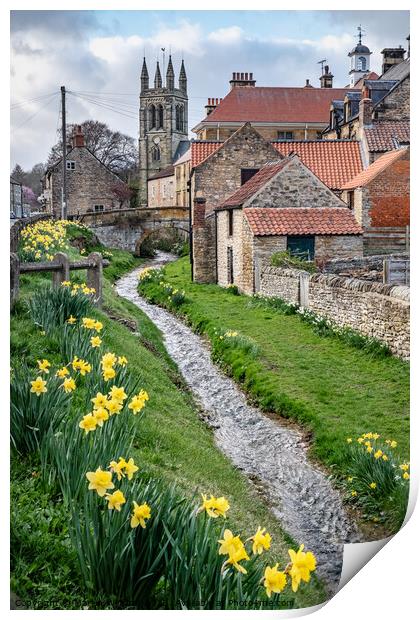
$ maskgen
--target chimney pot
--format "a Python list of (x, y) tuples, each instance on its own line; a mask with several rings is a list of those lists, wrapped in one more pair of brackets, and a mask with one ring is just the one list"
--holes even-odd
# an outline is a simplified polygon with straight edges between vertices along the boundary
[(310, 80), (308, 79), (306, 79), (306, 86), (310, 86), (309, 85)]
[(248, 79), (253, 80), (253, 73), (250, 73), (250, 78)]
[(241, 80), (244, 80), (244, 73), (241, 73)]

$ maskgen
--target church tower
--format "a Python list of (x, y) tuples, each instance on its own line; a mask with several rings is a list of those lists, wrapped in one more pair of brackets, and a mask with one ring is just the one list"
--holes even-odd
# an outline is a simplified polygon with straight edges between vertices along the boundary
[(358, 28), (359, 34), (357, 35), (359, 39), (358, 43), (348, 55), (350, 58), (350, 69), (349, 73), (350, 77), (350, 86), (353, 87), (359, 79), (363, 77), (370, 72), (370, 56), (372, 53), (367, 46), (362, 44), (362, 29), (360, 25)]
[(150, 176), (171, 165), (178, 156), (183, 145), (188, 139), (188, 110), (187, 79), (183, 60), (179, 74), (178, 89), (175, 85), (175, 74), (171, 57), (170, 55), (164, 85), (158, 61), (156, 65), (153, 87), (150, 88), (148, 71), (145, 57), (143, 61), (140, 81), (141, 85), (139, 117), (139, 202), (143, 205), (147, 205), (147, 181)]

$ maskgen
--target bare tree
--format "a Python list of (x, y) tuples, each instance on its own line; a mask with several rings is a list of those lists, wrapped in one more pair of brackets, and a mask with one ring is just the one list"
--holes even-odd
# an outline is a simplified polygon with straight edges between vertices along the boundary
[[(137, 167), (138, 161), (138, 152), (135, 140), (128, 135), (113, 131), (104, 123), (92, 120), (87, 120), (81, 124), (86, 146), (100, 161), (123, 179), (128, 180), (133, 174)], [(48, 167), (60, 160), (62, 151), (62, 142), (60, 139), (52, 148), (48, 160)], [(75, 125), (71, 124), (67, 126), (67, 142), (70, 143)]]

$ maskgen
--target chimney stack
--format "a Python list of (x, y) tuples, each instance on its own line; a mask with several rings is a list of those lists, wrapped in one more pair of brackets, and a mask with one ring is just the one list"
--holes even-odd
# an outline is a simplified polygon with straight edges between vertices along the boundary
[(256, 80), (253, 79), (253, 73), (247, 73), (232, 72), (232, 78), (229, 83), (230, 83), (232, 89), (239, 86), (255, 87)]
[(382, 74), (384, 74), (393, 66), (400, 63), (404, 60), (404, 55), (406, 51), (401, 45), (397, 48), (384, 48), (381, 52), (383, 58), (382, 63)]
[(310, 84), (310, 80), (308, 79), (306, 79), (306, 83), (304, 88), (312, 88), (314, 87)]
[(372, 125), (373, 105), (372, 99), (368, 98), (362, 98), (359, 104), (359, 123), (361, 127), (368, 127)]
[(222, 98), (208, 98), (208, 102), (206, 106), (205, 107), (207, 117), (212, 112), (213, 112), (222, 100)]
[(85, 145), (84, 138), (84, 134), (83, 134), (81, 125), (76, 125), (73, 130), (72, 143), (73, 148), (82, 147), (86, 146)]
[(321, 88), (332, 88), (333, 86), (333, 75), (329, 70), (329, 66), (325, 65), (323, 74), (322, 74), (320, 78)]

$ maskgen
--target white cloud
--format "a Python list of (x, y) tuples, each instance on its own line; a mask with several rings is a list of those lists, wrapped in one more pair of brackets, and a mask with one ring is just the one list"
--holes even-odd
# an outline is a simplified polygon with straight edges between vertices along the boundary
[(214, 42), (221, 44), (225, 44), (229, 45), (232, 44), (239, 43), (243, 37), (244, 31), (240, 27), (236, 26), (230, 26), (232, 27), (221, 28), (208, 34), (208, 40)]

